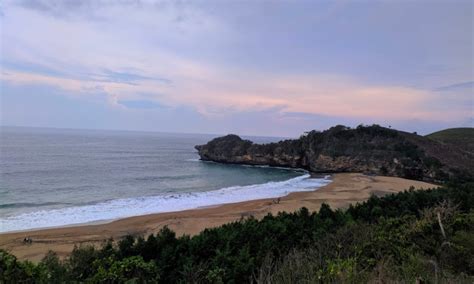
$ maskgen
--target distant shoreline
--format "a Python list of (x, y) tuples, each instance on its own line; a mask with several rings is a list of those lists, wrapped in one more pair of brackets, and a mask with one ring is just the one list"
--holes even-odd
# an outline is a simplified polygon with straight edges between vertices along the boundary
[[(371, 176), (355, 173), (342, 173), (333, 175), (333, 182), (314, 191), (294, 192), (280, 198), (270, 198), (217, 205), (207, 207), (174, 212), (152, 214), (125, 218), (111, 221), (67, 226), (54, 228), (4, 233), (0, 234), (0, 248), (8, 250), (19, 258), (39, 261), (49, 249), (55, 251), (64, 258), (71, 251), (74, 246), (83, 243), (99, 244), (110, 238), (119, 239), (127, 234), (138, 235), (147, 235), (158, 232), (162, 227), (167, 226), (179, 235), (194, 235), (207, 228), (211, 228), (252, 216), (257, 218), (261, 218), (269, 213), (276, 214), (281, 211), (292, 212), (306, 206), (311, 211), (317, 211), (322, 203), (326, 203), (335, 208), (346, 208), (352, 203), (361, 202), (369, 198), (371, 194), (382, 195), (403, 191), (413, 186), (417, 189), (424, 189), (438, 187), (436, 185), (418, 181), (393, 177)], [(33, 242), (29, 244), (22, 243), (25, 237), (31, 238)]]

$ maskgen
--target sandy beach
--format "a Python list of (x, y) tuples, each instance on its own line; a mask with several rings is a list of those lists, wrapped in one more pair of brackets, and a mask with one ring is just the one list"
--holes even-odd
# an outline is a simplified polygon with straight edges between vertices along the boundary
[[(23, 260), (39, 261), (49, 249), (55, 251), (63, 258), (77, 245), (84, 243), (99, 244), (108, 238), (119, 239), (127, 234), (138, 235), (147, 235), (158, 232), (162, 227), (167, 226), (179, 235), (185, 234), (194, 235), (206, 228), (210, 228), (251, 216), (260, 218), (269, 213), (275, 214), (281, 211), (292, 212), (306, 206), (311, 211), (318, 210), (322, 203), (327, 203), (333, 208), (346, 208), (349, 204), (364, 201), (372, 194), (379, 196), (402, 191), (412, 186), (418, 189), (424, 189), (436, 187), (436, 185), (423, 182), (393, 177), (371, 176), (354, 173), (341, 173), (332, 176), (333, 181), (328, 185), (311, 192), (295, 192), (281, 198), (279, 204), (273, 199), (263, 199), (177, 212), (153, 214), (122, 219), (104, 224), (87, 225), (46, 229), (14, 233), (5, 233), (0, 235), (0, 248), (5, 249)], [(32, 238), (32, 244), (23, 244), (24, 237)]]

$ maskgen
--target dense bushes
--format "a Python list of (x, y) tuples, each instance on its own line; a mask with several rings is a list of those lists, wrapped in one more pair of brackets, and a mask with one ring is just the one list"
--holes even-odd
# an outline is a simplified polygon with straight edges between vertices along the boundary
[(205, 231), (193, 237), (186, 236), (178, 237), (168, 228), (164, 228), (157, 234), (142, 238), (127, 237), (117, 242), (108, 241), (99, 249), (89, 246), (75, 248), (67, 260), (61, 261), (51, 252), (38, 264), (17, 261), (15, 257), (5, 252), (0, 252), (0, 277), (5, 283), (37, 282), (48, 283), (78, 281), (97, 283), (121, 283), (127, 280), (167, 283), (185, 282), (206, 283), (244, 283), (253, 281), (262, 283), (331, 282), (365, 282), (386, 279), (397, 281), (413, 281), (420, 278), (427, 281), (447, 280), (456, 282), (473, 280), (474, 270), (474, 211), (474, 188), (472, 184), (466, 183), (461, 185), (448, 185), (443, 188), (424, 191), (409, 191), (380, 198), (374, 196), (364, 203), (351, 206), (347, 211), (333, 210), (324, 204), (318, 213), (310, 213), (305, 207), (294, 213), (281, 213), (276, 216), (269, 215), (260, 220), (250, 218)]

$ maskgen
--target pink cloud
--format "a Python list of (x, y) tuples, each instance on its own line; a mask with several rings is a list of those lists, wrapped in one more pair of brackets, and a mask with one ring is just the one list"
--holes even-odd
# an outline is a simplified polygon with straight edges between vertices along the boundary
[(3, 74), (1, 79), (18, 84), (44, 84), (61, 88), (76, 96), (85, 95), (98, 87), (108, 96), (109, 103), (118, 107), (117, 101), (139, 99), (143, 93), (149, 94), (148, 99), (154, 99), (153, 94), (159, 94), (160, 100), (172, 106), (184, 105), (193, 107), (205, 115), (224, 115), (229, 112), (256, 111), (277, 108), (282, 112), (297, 112), (333, 116), (379, 119), (435, 119), (456, 120), (470, 115), (458, 110), (434, 110), (429, 107), (430, 101), (436, 98), (431, 92), (408, 87), (372, 85), (366, 84), (345, 76), (329, 75), (299, 75), (279, 76), (271, 74), (253, 74), (236, 71), (227, 71), (223, 75), (215, 69), (190, 62), (180, 61), (170, 73), (174, 74), (173, 84), (169, 85), (146, 80), (138, 81), (136, 85), (117, 82), (100, 82), (84, 79), (70, 79), (39, 74), (11, 71)]

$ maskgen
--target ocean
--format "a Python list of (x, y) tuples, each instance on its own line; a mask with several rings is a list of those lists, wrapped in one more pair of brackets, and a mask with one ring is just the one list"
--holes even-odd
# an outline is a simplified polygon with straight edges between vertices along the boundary
[[(216, 136), (210, 135), (120, 131), (56, 129), (13, 127), (1, 127), (0, 138), (0, 232), (16, 231), (105, 221), (152, 213), (169, 212), (227, 203), (283, 196), (291, 192), (313, 190), (330, 182), (328, 178), (312, 178), (304, 170), (223, 164), (200, 161), (194, 146), (205, 143)], [(278, 138), (244, 137), (257, 143), (278, 142)]]

